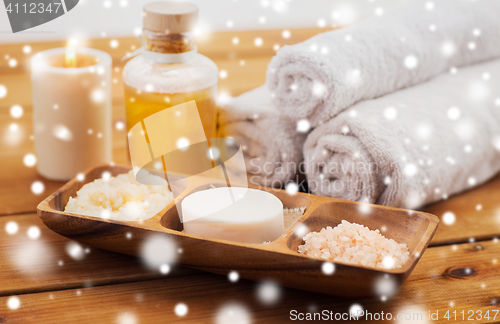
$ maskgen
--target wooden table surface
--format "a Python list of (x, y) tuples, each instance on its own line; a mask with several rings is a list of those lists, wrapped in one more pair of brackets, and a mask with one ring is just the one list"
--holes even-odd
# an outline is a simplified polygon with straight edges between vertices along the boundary
[[(500, 177), (495, 178), (473, 190), (423, 208), (439, 217), (449, 210), (457, 216), (453, 225), (440, 224), (433, 241), (408, 279), (396, 294), (384, 301), (377, 298), (352, 300), (282, 288), (277, 303), (265, 304), (257, 296), (258, 283), (241, 280), (233, 284), (226, 277), (178, 267), (167, 275), (147, 270), (137, 258), (91, 248), (85, 249), (84, 260), (74, 260), (67, 252), (69, 240), (48, 230), (36, 215), (36, 204), (63, 184), (44, 179), (37, 174), (35, 168), (24, 166), (23, 157), (33, 151), (32, 109), (29, 60), (34, 53), (50, 48), (64, 46), (63, 42), (30, 43), (32, 51), (28, 55), (23, 52), (23, 44), (0, 45), (0, 85), (7, 87), (7, 95), (0, 101), (0, 323), (157, 323), (176, 322), (213, 323), (223, 307), (231, 304), (236, 315), (240, 309), (255, 323), (282, 323), (290, 320), (290, 311), (306, 312), (327, 310), (340, 313), (347, 312), (354, 303), (371, 313), (384, 312), (407, 314), (423, 313), (423, 323), (428, 322), (428, 314), (439, 311), (439, 322), (500, 322), (500, 315), (494, 317), (500, 308), (500, 245), (496, 236), (500, 236)], [(234, 32), (203, 35), (197, 41), (200, 52), (213, 59), (221, 70), (227, 70), (227, 77), (219, 81), (219, 91), (235, 96), (263, 84), (267, 65), (274, 52), (274, 45), (294, 44), (325, 30), (315, 28), (292, 30), (290, 39), (282, 39), (281, 30)], [(124, 120), (121, 74), (123, 63), (119, 58), (140, 44), (135, 38), (120, 38), (118, 48), (110, 48), (110, 39), (88, 40), (87, 46), (110, 52), (114, 61), (113, 84), (113, 123)], [(113, 136), (114, 162), (126, 164), (125, 131), (115, 128)], [(23, 116), (15, 120), (10, 114), (10, 107), (17, 104), (24, 108)], [(31, 184), (35, 181), (42, 181), (46, 190), (38, 195), (32, 193)], [(188, 313), (181, 317), (173, 311), (180, 302), (188, 306)], [(16, 234), (8, 234), (5, 227), (13, 222), (19, 226)], [(21, 302), (18, 310), (7, 307), (16, 298)], [(256, 37), (263, 38), (263, 45), (257, 48), (253, 42)], [(491, 318), (468, 320), (478, 316), (480, 310)], [(35, 233), (38, 227), (41, 236), (29, 238), (28, 229)], [(9, 57), (18, 61), (16, 68), (8, 65)], [(450, 320), (443, 317), (449, 309)], [(239, 39), (238, 45), (232, 44), (235, 37)], [(18, 131), (10, 130), (17, 123)]]

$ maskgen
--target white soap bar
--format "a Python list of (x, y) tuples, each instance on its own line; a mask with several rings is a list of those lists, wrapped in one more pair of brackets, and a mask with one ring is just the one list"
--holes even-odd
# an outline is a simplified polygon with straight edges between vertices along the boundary
[(190, 234), (245, 243), (260, 243), (273, 241), (284, 233), (283, 204), (277, 197), (265, 191), (243, 188), (228, 188), (224, 187), (205, 190), (194, 193), (184, 199), (181, 204), (182, 209), (184, 232)]

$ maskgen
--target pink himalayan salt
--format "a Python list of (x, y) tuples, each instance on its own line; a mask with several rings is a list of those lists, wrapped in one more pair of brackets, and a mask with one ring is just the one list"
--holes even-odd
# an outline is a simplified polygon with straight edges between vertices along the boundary
[(371, 230), (367, 227), (344, 220), (334, 228), (330, 227), (323, 228), (320, 232), (312, 232), (307, 234), (304, 238), (304, 244), (298, 247), (298, 252), (317, 258), (371, 267), (376, 267), (388, 269), (399, 268), (409, 259), (409, 252), (406, 244), (399, 244), (392, 239), (388, 239), (381, 235), (379, 230)]

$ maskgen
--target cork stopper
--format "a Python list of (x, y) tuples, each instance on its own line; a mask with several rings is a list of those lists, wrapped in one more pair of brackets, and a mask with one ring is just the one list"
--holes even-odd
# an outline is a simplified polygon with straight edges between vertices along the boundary
[(158, 33), (171, 34), (178, 34), (193, 31), (197, 23), (198, 17), (198, 8), (195, 4), (183, 2), (164, 1), (150, 3), (144, 6), (143, 27), (147, 30)]

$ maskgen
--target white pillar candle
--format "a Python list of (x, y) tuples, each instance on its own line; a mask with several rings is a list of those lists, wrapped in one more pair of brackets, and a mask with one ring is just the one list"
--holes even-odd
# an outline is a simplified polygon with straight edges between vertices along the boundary
[(37, 169), (42, 176), (54, 180), (65, 181), (74, 177), (79, 173), (90, 167), (111, 162), (112, 156), (111, 99), (111, 71), (112, 61), (110, 55), (98, 50), (86, 48), (76, 48), (72, 54), (76, 61), (76, 67), (69, 67), (65, 60), (66, 48), (57, 48), (38, 53), (32, 59), (32, 85), (33, 97), (35, 150), (37, 155)]
[(223, 187), (205, 190), (193, 193), (182, 201), (182, 219), (187, 220), (183, 224), (185, 233), (202, 236), (246, 243), (260, 243), (272, 241), (278, 238), (284, 233), (283, 204), (277, 197), (267, 192), (255, 189)]

